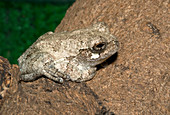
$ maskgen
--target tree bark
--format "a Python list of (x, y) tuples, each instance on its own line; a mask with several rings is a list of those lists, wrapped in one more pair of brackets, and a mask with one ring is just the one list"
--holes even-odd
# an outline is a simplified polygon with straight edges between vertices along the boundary
[(56, 29), (55, 32), (64, 31), (69, 31), (86, 27), (97, 22), (104, 22), (108, 24), (113, 35), (117, 36), (120, 46), (117, 56), (109, 59), (109, 65), (104, 68), (99, 69), (96, 76), (91, 80), (85, 83), (80, 83), (66, 82), (63, 84), (58, 84), (47, 79), (43, 78), (37, 80), (33, 82), (23, 82), (19, 84), (18, 92), (10, 96), (10, 98), (5, 99), (1, 108), (0, 113), (5, 114), (9, 113), (14, 114), (107, 114), (130, 114), (134, 115), (139, 114), (145, 114), (166, 115), (170, 114), (169, 96), (170, 92), (170, 53), (169, 55), (170, 48), (169, 27), (168, 23), (170, 18), (168, 11), (169, 0), (160, 0), (118, 0), (77, 0), (68, 10), (64, 18), (60, 24)]

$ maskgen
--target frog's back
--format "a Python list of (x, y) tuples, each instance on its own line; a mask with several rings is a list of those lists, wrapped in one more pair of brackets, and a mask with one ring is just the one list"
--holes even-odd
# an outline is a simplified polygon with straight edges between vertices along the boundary
[[(41, 36), (26, 50), (18, 59), (19, 64), (26, 62), (28, 58), (34, 57), (31, 55), (36, 55), (37, 52), (46, 52), (50, 54), (54, 57), (55, 57), (56, 60), (58, 60), (65, 57), (69, 57), (70, 55), (73, 56), (79, 51), (77, 50), (75, 50), (77, 45), (73, 42), (77, 41), (69, 38), (72, 38), (70, 37), (70, 33), (69, 32), (59, 33), (50, 33), (49, 35), (49, 32)], [(75, 49), (73, 48), (69, 45), (75, 45), (73, 46), (75, 47)], [(74, 43), (71, 43), (72, 42)]]
[[(19, 64), (21, 64), (22, 61), (27, 59), (28, 58), (33, 54), (36, 52), (40, 52), (46, 49), (49, 49), (49, 47), (53, 47), (50, 42), (52, 38), (53, 40), (54, 36), (53, 38), (54, 35), (51, 33), (50, 35), (49, 32), (46, 33), (38, 38), (25, 52), (21, 55), (18, 59)], [(56, 38), (55, 42), (58, 43), (57, 41), (58, 41)]]

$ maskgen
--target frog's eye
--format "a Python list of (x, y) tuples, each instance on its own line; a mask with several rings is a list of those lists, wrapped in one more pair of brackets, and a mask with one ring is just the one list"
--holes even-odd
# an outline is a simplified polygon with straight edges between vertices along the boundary
[(107, 43), (105, 42), (101, 42), (99, 43), (94, 45), (91, 50), (93, 53), (100, 53), (104, 51), (106, 47)]

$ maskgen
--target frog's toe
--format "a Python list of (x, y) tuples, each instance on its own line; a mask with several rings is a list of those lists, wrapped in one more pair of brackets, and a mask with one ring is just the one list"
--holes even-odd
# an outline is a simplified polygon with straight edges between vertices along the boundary
[(64, 79), (63, 81), (63, 78), (59, 77), (61, 76), (50, 74), (52, 73), (49, 73), (44, 70), (43, 73), (46, 77), (54, 81), (61, 83), (63, 83)]
[(66, 80), (70, 80), (72, 78), (68, 75), (66, 75)]
[(58, 81), (59, 83), (63, 83), (64, 81), (61, 77)]

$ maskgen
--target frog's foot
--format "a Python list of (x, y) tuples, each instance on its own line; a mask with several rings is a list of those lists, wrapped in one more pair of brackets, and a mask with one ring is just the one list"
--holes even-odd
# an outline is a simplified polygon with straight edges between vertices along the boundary
[(51, 72), (47, 72), (44, 70), (43, 72), (46, 77), (57, 82), (62, 83), (64, 82), (63, 78), (57, 75), (52, 74)]

